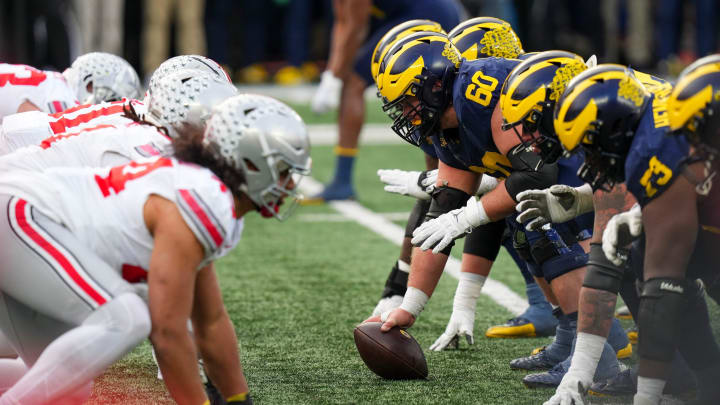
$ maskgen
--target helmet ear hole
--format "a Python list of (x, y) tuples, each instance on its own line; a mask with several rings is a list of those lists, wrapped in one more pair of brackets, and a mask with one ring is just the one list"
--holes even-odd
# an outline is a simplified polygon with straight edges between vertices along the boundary
[(244, 158), (243, 160), (246, 166), (249, 171), (259, 172), (259, 168), (253, 162), (247, 158)]
[(86, 90), (88, 93), (92, 93), (93, 91), (93, 82), (91, 81), (92, 82), (88, 82), (86, 86)]

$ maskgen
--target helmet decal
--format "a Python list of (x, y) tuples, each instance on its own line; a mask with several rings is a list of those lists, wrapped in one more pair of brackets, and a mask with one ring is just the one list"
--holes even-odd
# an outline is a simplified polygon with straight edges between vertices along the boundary
[(633, 80), (628, 75), (628, 77), (619, 81), (618, 88), (618, 97), (625, 99), (640, 107), (645, 102), (646, 92), (640, 86), (638, 82)]
[(559, 68), (556, 72), (552, 82), (549, 86), (551, 91), (549, 97), (550, 100), (557, 102), (567, 86), (570, 80), (588, 68), (584, 63), (577, 61), (572, 61)]
[(514, 58), (523, 53), (523, 51), (519, 45), (519, 42), (515, 33), (509, 25), (500, 25), (500, 26), (487, 32), (480, 42), (480, 44), (484, 46), (480, 49), (480, 53), (493, 57), (510, 58)]

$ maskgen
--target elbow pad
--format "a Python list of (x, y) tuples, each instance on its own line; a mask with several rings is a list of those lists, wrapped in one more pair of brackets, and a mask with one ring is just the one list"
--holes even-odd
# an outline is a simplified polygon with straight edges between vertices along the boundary
[(557, 183), (559, 169), (557, 163), (543, 163), (541, 157), (521, 144), (512, 149), (508, 154), (508, 158), (514, 169), (505, 180), (505, 187), (510, 196), (517, 202), (516, 195), (523, 191), (535, 189), (540, 190), (548, 188)]

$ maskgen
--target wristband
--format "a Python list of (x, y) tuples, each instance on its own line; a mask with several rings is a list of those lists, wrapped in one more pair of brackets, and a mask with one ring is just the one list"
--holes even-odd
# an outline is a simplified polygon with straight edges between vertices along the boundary
[(412, 287), (408, 287), (403, 299), (403, 301), (399, 308), (403, 309), (411, 314), (417, 319), (420, 313), (429, 299), (428, 295), (419, 289)]

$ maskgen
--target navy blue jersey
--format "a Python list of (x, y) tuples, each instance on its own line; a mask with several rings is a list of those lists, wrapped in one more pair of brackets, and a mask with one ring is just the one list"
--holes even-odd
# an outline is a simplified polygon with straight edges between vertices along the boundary
[(492, 57), (470, 61), (464, 60), (459, 69), (458, 74), (453, 86), (453, 106), (457, 115), (459, 127), (452, 135), (445, 134), (432, 137), (432, 141), (439, 159), (452, 167), (483, 173), (502, 178), (507, 177), (512, 169), (509, 160), (499, 152), (493, 140), (490, 122), (492, 114), (499, 99), (501, 87), (509, 73), (519, 62), (518, 60)]
[(625, 163), (625, 182), (628, 189), (634, 196), (642, 207), (661, 195), (668, 188), (679, 174), (689, 154), (689, 144), (684, 136), (672, 135), (669, 130), (666, 110), (663, 109), (664, 101), (653, 98), (653, 108), (647, 108), (642, 117), (635, 133), (631, 147)]

